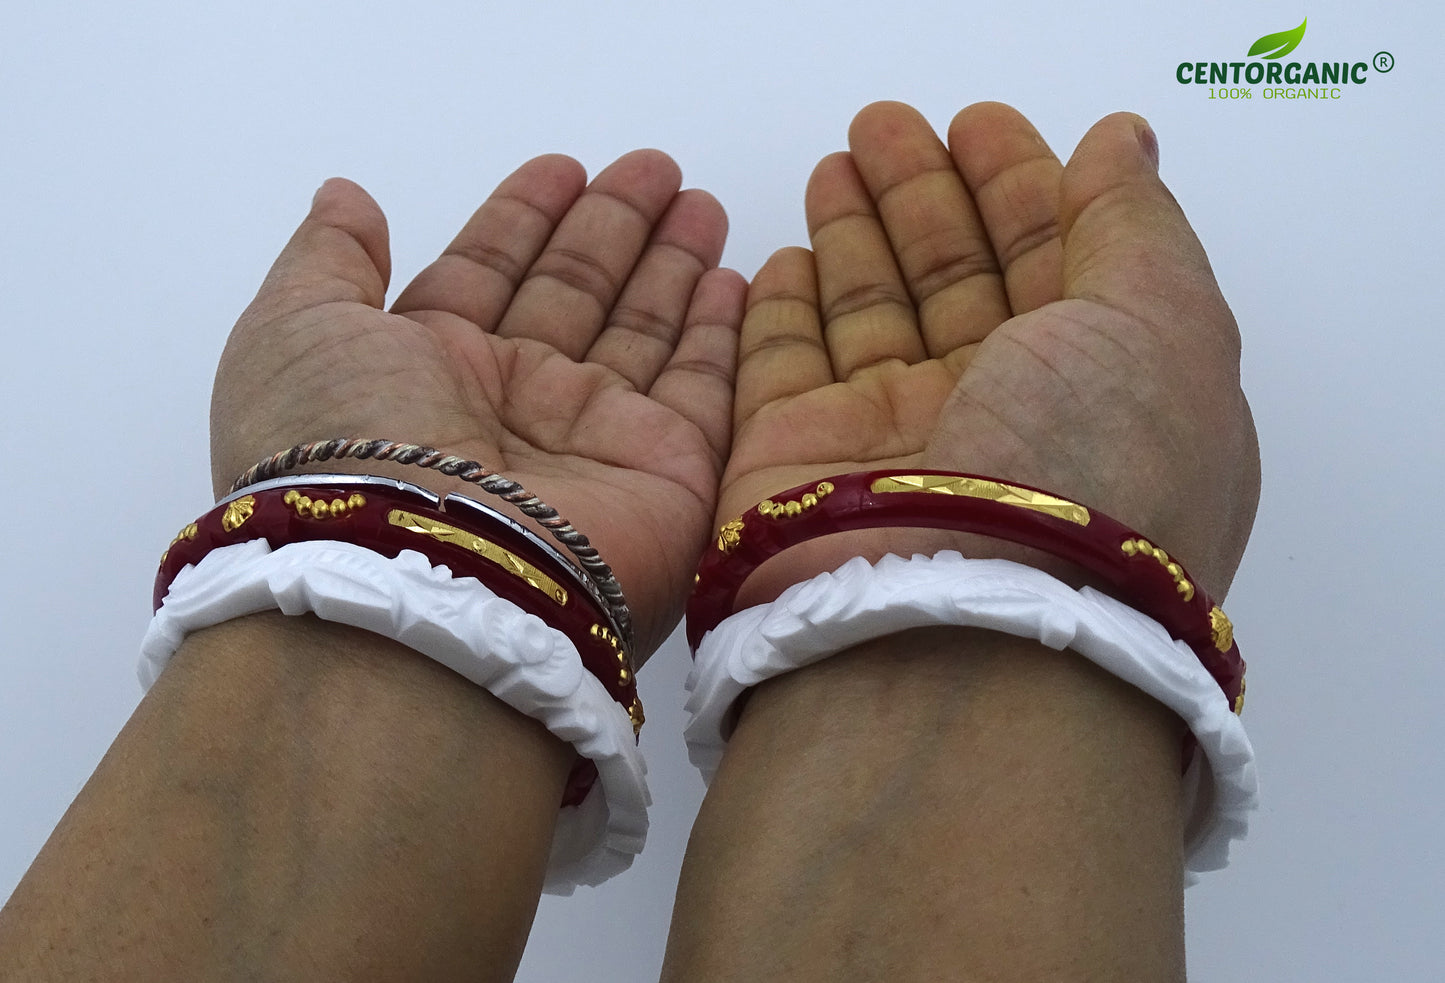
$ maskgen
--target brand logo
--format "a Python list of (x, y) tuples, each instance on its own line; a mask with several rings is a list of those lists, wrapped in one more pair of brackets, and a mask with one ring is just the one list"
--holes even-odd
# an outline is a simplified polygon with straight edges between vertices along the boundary
[(1307, 24), (1307, 19), (1293, 30), (1267, 35), (1257, 40), (1248, 51), (1248, 55), (1252, 57), (1258, 55), (1270, 60), (1279, 59), (1293, 51), (1303, 38)]
[(1246, 57), (1250, 61), (1185, 61), (1177, 64), (1175, 78), (1179, 84), (1208, 86), (1209, 99), (1248, 100), (1255, 97), (1254, 86), (1264, 86), (1259, 95), (1264, 99), (1309, 100), (1339, 100), (1348, 87), (1367, 84), (1372, 74), (1387, 74), (1394, 66), (1394, 57), (1387, 51), (1378, 51), (1370, 60), (1284, 61), (1304, 40), (1308, 22), (1306, 18), (1298, 27), (1262, 36), (1249, 47)]

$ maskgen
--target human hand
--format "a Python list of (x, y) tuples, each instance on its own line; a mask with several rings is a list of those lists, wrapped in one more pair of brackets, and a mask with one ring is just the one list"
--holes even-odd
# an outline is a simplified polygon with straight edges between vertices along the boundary
[[(1259, 495), (1258, 449), (1250, 412), (1239, 385), (1239, 334), (1199, 242), (1157, 173), (1157, 143), (1142, 118), (1117, 113), (1094, 125), (1064, 167), (1022, 115), (1000, 104), (975, 104), (953, 119), (946, 149), (917, 111), (894, 102), (864, 108), (850, 128), (850, 151), (825, 158), (814, 171), (805, 200), (813, 250), (783, 249), (770, 258), (752, 282), (741, 335), (733, 446), (720, 497), (719, 525), (776, 492), (835, 473), (886, 468), (952, 469), (1033, 485), (1099, 509), (1142, 533), (1183, 562), (1211, 595), (1222, 599), (1243, 553)], [(743, 589), (738, 606), (768, 601), (787, 587), (850, 559), (958, 548), (973, 556), (1019, 556), (1021, 547), (935, 530), (875, 530), (839, 535), (797, 546), (766, 564)]]
[[(587, 535), (613, 569), (632, 607), (639, 661), (654, 649), (675, 623), (707, 534), (728, 442), (737, 331), (745, 285), (736, 272), (718, 269), (727, 221), (716, 200), (700, 190), (681, 191), (677, 164), (657, 151), (638, 151), (621, 158), (587, 184), (580, 164), (561, 155), (535, 158), (506, 179), (466, 224), (453, 243), (384, 310), (390, 263), (386, 217), (362, 188), (343, 180), (329, 180), (233, 331), (218, 369), (212, 408), (212, 469), (218, 496), (250, 464), (297, 443), (334, 437), (380, 437), (429, 445), (482, 463), (529, 489)], [(479, 498), (479, 489), (443, 475), (395, 465), (347, 462), (327, 469), (391, 474), (440, 492), (457, 491)]]

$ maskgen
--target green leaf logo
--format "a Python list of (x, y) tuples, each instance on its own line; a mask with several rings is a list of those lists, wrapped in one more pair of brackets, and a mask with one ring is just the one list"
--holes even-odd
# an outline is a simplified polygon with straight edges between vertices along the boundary
[(1266, 59), (1272, 60), (1281, 58), (1293, 51), (1303, 39), (1307, 23), (1307, 18), (1298, 27), (1292, 30), (1267, 35), (1258, 39), (1249, 49), (1248, 56), (1262, 55)]

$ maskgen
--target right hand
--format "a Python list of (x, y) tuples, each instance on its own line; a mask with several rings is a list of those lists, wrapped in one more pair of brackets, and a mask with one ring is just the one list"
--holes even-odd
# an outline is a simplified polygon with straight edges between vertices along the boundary
[[(809, 181), (807, 212), (813, 250), (781, 249), (753, 279), (741, 337), (732, 455), (723, 479), (718, 525), (782, 490), (837, 473), (885, 468), (962, 470), (1038, 487), (1101, 510), (1178, 556), (1215, 600), (1223, 598), (1244, 550), (1259, 495), (1258, 449), (1250, 412), (1240, 388), (1238, 330), (1188, 222), (1157, 175), (1157, 145), (1145, 121), (1125, 113), (1107, 117), (1090, 130), (1064, 167), (1025, 119), (1009, 107), (983, 103), (960, 112), (950, 128), (950, 152), (918, 113), (898, 103), (879, 103), (862, 110), (849, 130), (851, 151), (824, 158)], [(802, 544), (769, 561), (743, 588), (738, 607), (768, 601), (787, 587), (850, 559), (958, 548), (973, 556), (1019, 556), (1013, 545), (930, 529), (850, 532)]]
[[(736, 272), (717, 269), (727, 222), (719, 203), (702, 190), (677, 191), (682, 177), (674, 161), (656, 151), (638, 151), (620, 159), (588, 184), (578, 162), (560, 156), (538, 157), (512, 174), (478, 210), (441, 258), (421, 272), (387, 311), (383, 308), (390, 266), (386, 220), (376, 203), (358, 186), (338, 179), (327, 183), (232, 333), (218, 369), (212, 407), (212, 472), (218, 494), (248, 465), (297, 443), (334, 437), (385, 438), (432, 446), (479, 462), (522, 484), (585, 533), (612, 567), (632, 607), (640, 663), (675, 625), (704, 543), (728, 446), (733, 364), (744, 285)], [(477, 487), (422, 469), (367, 462), (359, 470), (403, 478), (433, 490), (479, 496)]]

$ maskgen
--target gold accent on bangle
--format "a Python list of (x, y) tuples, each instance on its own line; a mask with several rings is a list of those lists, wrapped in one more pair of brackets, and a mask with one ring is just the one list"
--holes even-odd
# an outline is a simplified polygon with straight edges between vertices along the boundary
[(197, 522), (192, 522), (183, 528), (172, 540), (165, 551), (164, 551), (160, 560), (160, 564), (164, 565), (168, 556), (170, 549), (183, 540), (194, 540), (197, 536), (199, 531)]
[(1210, 621), (1214, 645), (1220, 652), (1227, 652), (1233, 644), (1233, 633), (1232, 624), (1230, 620), (1220, 607), (1216, 604), (1210, 612)]
[(618, 684), (624, 686), (628, 685), (632, 679), (632, 674), (630, 660), (620, 641), (615, 634), (608, 628), (599, 624), (593, 624), (590, 629), (590, 634), (612, 647), (619, 666)]
[[(721, 527), (717, 540), (717, 547), (720, 552), (729, 553), (741, 543), (741, 534), (744, 528), (742, 518), (737, 518), (726, 523)], [(698, 578), (694, 578), (696, 583)]]
[(256, 500), (253, 495), (247, 495), (230, 503), (227, 507), (222, 517), (222, 527), (225, 532), (233, 532), (247, 521), (254, 512)]
[(1240, 691), (1234, 702), (1233, 711), (1236, 716), (1242, 715), (1242, 711), (1244, 706), (1247, 678), (1241, 678), (1241, 686)]
[(830, 482), (825, 481), (818, 484), (812, 492), (804, 493), (798, 500), (783, 502), (775, 502), (770, 499), (763, 500), (757, 507), (759, 514), (765, 517), (774, 519), (795, 517), (817, 506), (821, 500), (834, 491), (835, 486)]
[(984, 499), (1039, 512), (1086, 527), (1090, 520), (1090, 512), (1079, 504), (1034, 490), (983, 479), (944, 475), (893, 475), (875, 479), (869, 487), (873, 493), (922, 492)]
[(494, 563), (547, 596), (559, 605), (566, 605), (568, 598), (567, 591), (539, 569), (505, 548), (474, 534), (442, 522), (399, 509), (392, 509), (387, 516), (388, 523), (405, 530), (466, 549)]
[(358, 493), (354, 493), (347, 499), (336, 498), (328, 502), (323, 499), (313, 500), (292, 488), (282, 499), (285, 504), (293, 507), (300, 518), (309, 518), (320, 521), (340, 517), (350, 512), (358, 510), (366, 505), (366, 498)]
[[(1182, 568), (1170, 558), (1166, 552), (1142, 538), (1125, 540), (1121, 547), (1122, 552), (1129, 556), (1139, 555), (1150, 556), (1158, 562), (1174, 580), (1177, 591), (1185, 602), (1191, 601), (1195, 594), (1195, 586), (1184, 577)], [(1218, 636), (1216, 635), (1216, 646), (1218, 643)]]

